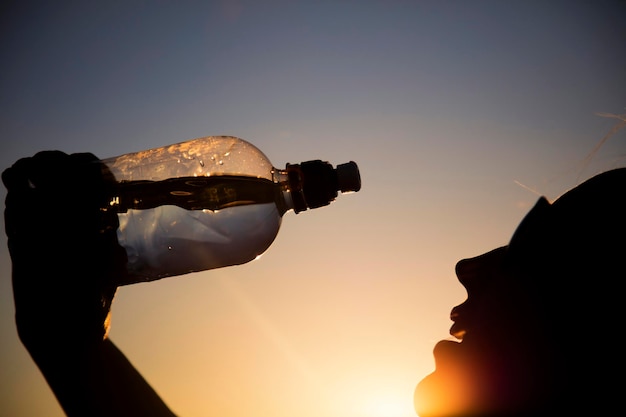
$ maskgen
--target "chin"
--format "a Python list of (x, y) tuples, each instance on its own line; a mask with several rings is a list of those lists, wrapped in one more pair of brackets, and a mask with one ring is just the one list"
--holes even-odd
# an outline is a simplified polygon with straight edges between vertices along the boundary
[(420, 417), (461, 416), (477, 415), (479, 408), (476, 402), (478, 394), (475, 390), (476, 384), (472, 377), (472, 371), (468, 367), (468, 362), (463, 359), (464, 353), (461, 343), (452, 341), (441, 341), (435, 346), (434, 353), (436, 365), (436, 370), (427, 376), (417, 385), (414, 396), (414, 402), (415, 410)]
[(538, 407), (539, 401), (525, 369), (517, 362), (508, 357), (499, 356), (496, 352), (484, 347), (478, 348), (464, 342), (442, 341), (435, 346), (434, 353), (436, 367), (435, 371), (427, 376), (417, 385), (414, 396), (415, 410), (420, 417), (452, 417), (537, 415), (536, 410), (546, 410), (542, 407)]

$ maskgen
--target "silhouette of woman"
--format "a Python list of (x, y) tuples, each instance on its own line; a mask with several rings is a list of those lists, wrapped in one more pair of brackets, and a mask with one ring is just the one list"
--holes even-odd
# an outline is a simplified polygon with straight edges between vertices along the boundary
[(619, 329), (624, 301), (619, 286), (626, 278), (626, 169), (616, 169), (598, 175), (569, 191), (551, 204), (542, 197), (518, 227), (508, 245), (474, 258), (462, 260), (456, 265), (456, 275), (468, 294), (466, 301), (452, 309), (450, 333), (461, 341), (441, 341), (434, 348), (436, 370), (418, 384), (415, 394), (415, 408), (420, 416), (560, 415), (571, 410), (580, 416), (588, 412), (598, 415), (604, 410), (613, 412), (621, 402), (621, 378), (624, 362), (620, 344), (611, 340)]

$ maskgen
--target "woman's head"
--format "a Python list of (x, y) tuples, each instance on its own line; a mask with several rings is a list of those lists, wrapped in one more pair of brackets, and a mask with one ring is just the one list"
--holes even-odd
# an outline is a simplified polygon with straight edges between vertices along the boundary
[(626, 169), (619, 169), (598, 175), (568, 192), (551, 204), (542, 197), (521, 223), (508, 245), (477, 257), (460, 261), (456, 268), (457, 277), (467, 290), (467, 300), (452, 310), (451, 317), (454, 323), (450, 332), (462, 342), (442, 341), (435, 348), (436, 371), (418, 384), (415, 397), (416, 409), (420, 415), (504, 415), (544, 412), (550, 409), (563, 410), (569, 406), (588, 407), (606, 404), (612, 385), (605, 377), (620, 366), (622, 361), (614, 344), (605, 341), (614, 336), (621, 302), (621, 282), (626, 279), (626, 270), (622, 265), (626, 257)]

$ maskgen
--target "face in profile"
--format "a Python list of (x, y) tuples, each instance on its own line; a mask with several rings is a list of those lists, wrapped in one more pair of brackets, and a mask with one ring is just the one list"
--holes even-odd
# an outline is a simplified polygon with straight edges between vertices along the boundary
[(440, 341), (434, 348), (435, 370), (418, 384), (415, 394), (415, 408), (420, 417), (445, 416), (533, 415), (606, 406), (622, 396), (609, 394), (617, 386), (604, 376), (613, 369), (623, 369), (622, 355), (615, 344), (606, 343), (606, 338), (616, 330), (613, 326), (620, 315), (619, 306), (623, 304), (619, 282), (626, 280), (626, 270), (621, 265), (626, 256), (626, 168), (598, 175), (570, 191), (551, 204), (542, 197), (520, 224), (508, 245), (479, 256), (457, 262), (456, 275), (467, 291), (467, 300), (451, 310), (451, 333), (457, 340)]
[(526, 304), (527, 298), (519, 289), (516, 280), (507, 267), (508, 247), (503, 247), (480, 256), (458, 262), (456, 270), (459, 281), (467, 288), (468, 298), (464, 303), (453, 308), (450, 316), (453, 323), (450, 332), (458, 341), (447, 340), (439, 342), (434, 349), (436, 370), (418, 385), (415, 398), (416, 410), (420, 416), (481, 416), (502, 414), (538, 406), (542, 401), (543, 388), (535, 383), (533, 376), (542, 369), (540, 351), (531, 341), (539, 338), (538, 329), (533, 329), (529, 321), (536, 320)]

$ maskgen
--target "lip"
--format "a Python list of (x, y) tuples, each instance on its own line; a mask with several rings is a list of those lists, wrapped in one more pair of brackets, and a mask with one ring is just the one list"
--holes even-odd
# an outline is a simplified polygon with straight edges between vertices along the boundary
[(462, 341), (467, 332), (465, 328), (461, 323), (455, 322), (450, 328), (449, 333), (454, 337)]
[(468, 330), (468, 316), (467, 312), (468, 308), (467, 301), (451, 309), (450, 319), (453, 323), (449, 331), (451, 335), (460, 340), (462, 340)]

